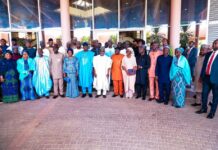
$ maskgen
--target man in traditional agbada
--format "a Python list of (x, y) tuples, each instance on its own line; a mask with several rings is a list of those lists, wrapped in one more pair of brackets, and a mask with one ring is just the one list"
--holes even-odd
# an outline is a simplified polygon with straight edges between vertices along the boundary
[(83, 51), (80, 52), (76, 54), (76, 58), (78, 59), (79, 65), (79, 86), (81, 86), (82, 90), (82, 98), (86, 97), (86, 90), (88, 87), (88, 91), (89, 97), (92, 97), (92, 93), (93, 77), (93, 58), (95, 54), (94, 52), (88, 50), (88, 44), (89, 43), (85, 42), (83, 44)]
[(34, 60), (35, 60), (36, 68), (36, 69), (33, 75), (33, 85), (38, 96), (40, 97), (45, 96), (47, 98), (49, 98), (49, 93), (52, 87), (52, 81), (50, 77), (50, 73), (49, 58), (47, 56), (43, 56), (43, 52), (42, 49), (38, 49), (38, 56), (36, 56)]

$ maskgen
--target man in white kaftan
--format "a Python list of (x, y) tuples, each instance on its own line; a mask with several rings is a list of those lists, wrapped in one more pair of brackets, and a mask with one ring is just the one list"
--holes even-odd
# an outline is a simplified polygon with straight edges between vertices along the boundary
[(105, 49), (103, 48), (101, 48), (100, 53), (99, 55), (95, 56), (93, 60), (94, 74), (94, 87), (97, 91), (96, 99), (97, 98), (101, 95), (101, 90), (103, 90), (103, 97), (106, 98), (106, 93), (109, 89), (110, 83), (110, 78), (109, 76), (112, 63), (111, 59), (107, 56), (105, 54)]

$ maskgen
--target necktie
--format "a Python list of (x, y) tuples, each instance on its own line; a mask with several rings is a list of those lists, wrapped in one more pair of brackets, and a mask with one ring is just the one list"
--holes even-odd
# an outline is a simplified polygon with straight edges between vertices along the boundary
[(209, 62), (206, 69), (206, 75), (210, 75), (210, 69), (215, 55), (215, 53), (214, 51), (211, 57), (210, 56)]

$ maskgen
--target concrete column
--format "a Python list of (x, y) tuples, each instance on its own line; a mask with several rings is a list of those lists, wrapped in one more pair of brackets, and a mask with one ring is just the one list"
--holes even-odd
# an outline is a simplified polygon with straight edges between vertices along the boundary
[(174, 49), (180, 46), (180, 31), (181, 15), (181, 1), (183, 0), (171, 0), (171, 6), (170, 23), (170, 44), (172, 47)]
[(69, 0), (60, 0), (60, 8), (61, 18), (61, 22), (62, 38), (62, 43), (65, 48), (66, 48), (67, 41), (68, 43), (71, 39), (70, 23), (70, 19), (69, 6)]

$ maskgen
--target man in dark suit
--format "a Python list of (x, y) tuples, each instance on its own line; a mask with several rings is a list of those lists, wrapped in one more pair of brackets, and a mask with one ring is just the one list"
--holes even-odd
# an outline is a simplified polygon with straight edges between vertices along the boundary
[(185, 50), (183, 54), (187, 59), (190, 66), (191, 71), (191, 75), (193, 79), (194, 77), (194, 71), (195, 65), (197, 61), (197, 58), (198, 50), (195, 46), (195, 45), (194, 41), (190, 41), (189, 44), (189, 46), (186, 51)]
[(202, 79), (203, 83), (202, 100), (202, 106), (200, 110), (195, 113), (199, 113), (197, 114), (207, 113), (208, 96), (211, 90), (212, 90), (213, 96), (210, 113), (208, 114), (207, 118), (210, 119), (214, 118), (216, 112), (218, 101), (218, 62), (218, 39), (216, 39), (213, 43), (213, 51), (206, 54), (202, 69), (201, 73), (200, 82)]
[(136, 99), (140, 98), (142, 95), (142, 100), (145, 100), (146, 99), (147, 87), (147, 82), (148, 70), (150, 66), (150, 58), (147, 54), (146, 51), (146, 47), (145, 47), (142, 45), (140, 45), (139, 48), (139, 55), (136, 56), (137, 65), (136, 80), (136, 87), (137, 95)]

